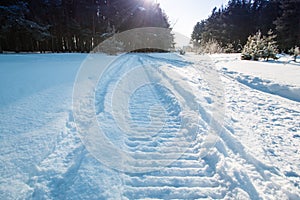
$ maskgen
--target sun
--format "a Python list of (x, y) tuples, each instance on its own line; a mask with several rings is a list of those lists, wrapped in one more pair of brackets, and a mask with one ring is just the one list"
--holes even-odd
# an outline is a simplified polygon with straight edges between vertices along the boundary
[(156, 3), (160, 3), (164, 0), (152, 0)]
[(154, 3), (158, 4), (162, 2), (160, 1), (164, 1), (162, 0), (143, 0), (146, 2), (150, 3)]

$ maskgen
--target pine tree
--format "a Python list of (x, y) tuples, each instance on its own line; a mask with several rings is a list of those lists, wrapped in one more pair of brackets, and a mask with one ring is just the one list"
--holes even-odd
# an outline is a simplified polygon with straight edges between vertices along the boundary
[(254, 36), (250, 36), (249, 35), (248, 40), (242, 52), (242, 59), (246, 59), (246, 60), (250, 59), (254, 60), (258, 60), (260, 56), (262, 49), (263, 44), (262, 46), (263, 41), (262, 40), (262, 36), (260, 31), (258, 31)]
[(280, 17), (275, 21), (277, 34), (278, 34), (278, 39), (279, 45), (281, 49), (286, 51), (291, 48), (295, 46), (295, 45), (300, 46), (300, 1), (298, 0), (283, 0), (285, 1), (280, 1), (280, 7), (282, 11), (282, 13)]
[(49, 31), (48, 33), (49, 26), (45, 26), (40, 24), (40, 23), (33, 20), (28, 17), (30, 10), (28, 7), (28, 3), (24, 1), (18, 1), (14, 4), (7, 3), (6, 6), (0, 6), (0, 17), (1, 23), (0, 34), (1, 44), (4, 43), (4, 45), (0, 49), (4, 48), (5, 50), (9, 50), (17, 52), (22, 51), (33, 51), (36, 45), (34, 41), (40, 41), (44, 40), (50, 36)]
[(259, 29), (263, 35), (267, 35), (269, 30), (274, 30), (278, 37), (276, 39), (278, 43), (278, 47), (282, 50), (286, 50), (296, 45), (299, 46), (300, 38), (300, 12), (299, 8), (300, 2), (299, 0), (230, 0), (226, 6), (219, 9), (214, 8), (211, 15), (206, 19), (196, 24), (192, 36), (195, 46), (199, 46), (199, 42), (202, 41), (207, 42), (212, 39), (217, 41), (225, 49), (228, 44), (232, 44), (235, 51), (239, 51), (240, 48), (246, 44), (248, 36), (255, 34)]
[[(114, 34), (109, 29), (114, 27), (116, 33), (139, 27), (162, 27), (168, 29), (170, 28), (166, 14), (161, 9), (158, 4), (142, 0), (55, 0), (51, 1), (47, 0), (39, 0), (35, 1), (27, 0), (4, 0), (0, 2), (0, 19), (1, 23), (0, 32), (0, 52), (5, 51), (37, 51), (68, 52), (88, 52), (101, 42)], [(173, 43), (167, 40), (170, 47)]]
[(276, 40), (275, 42), (276, 34), (275, 36), (271, 30), (268, 32), (268, 36), (263, 36), (260, 30), (255, 35), (251, 36), (248, 37), (248, 40), (246, 44), (243, 49), (241, 57), (242, 60), (259, 60), (260, 58), (267, 59), (271, 58), (276, 59), (277, 49)]
[(195, 47), (199, 47), (200, 45), (200, 43), (202, 39), (202, 34), (204, 31), (205, 26), (205, 22), (203, 19), (202, 21), (197, 23), (194, 27), (193, 33), (192, 33), (191, 37), (193, 44)]
[(261, 57), (264, 59), (269, 60), (269, 58), (276, 59), (277, 59), (276, 54), (278, 53), (277, 44), (277, 43), (275, 39), (277, 36), (273, 34), (273, 31), (271, 30), (270, 29), (266, 37), (265, 35), (263, 38), (264, 45), (263, 46), (263, 53)]

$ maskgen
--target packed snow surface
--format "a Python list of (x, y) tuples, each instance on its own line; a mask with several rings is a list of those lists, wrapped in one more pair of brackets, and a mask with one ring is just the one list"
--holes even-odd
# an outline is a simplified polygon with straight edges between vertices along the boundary
[[(276, 61), (265, 62), (249, 61), (240, 61), (238, 54), (229, 55), (223, 54), (208, 56), (189, 54), (182, 56), (175, 54), (132, 54), (116, 56), (99, 55), (75, 54), (18, 54), (0, 55), (0, 199), (191, 199), (300, 199), (300, 64), (283, 57)], [(88, 128), (88, 124), (78, 122), (78, 117), (74, 113), (73, 87), (79, 70), (94, 58), (97, 62), (114, 60), (97, 82), (94, 95), (94, 110), (101, 129), (114, 148), (103, 149), (108, 156), (117, 154), (114, 149), (122, 150), (130, 158), (111, 163), (100, 159), (92, 152), (82, 135)], [(123, 116), (123, 99), (126, 100), (129, 119)], [(146, 79), (148, 83), (132, 90), (132, 85)], [(134, 93), (127, 99), (121, 96), (128, 91)], [(131, 123), (118, 125), (122, 119)], [(138, 133), (132, 134), (127, 131), (135, 129)], [(90, 119), (83, 112), (82, 119)], [(92, 75), (87, 81), (93, 80)]]

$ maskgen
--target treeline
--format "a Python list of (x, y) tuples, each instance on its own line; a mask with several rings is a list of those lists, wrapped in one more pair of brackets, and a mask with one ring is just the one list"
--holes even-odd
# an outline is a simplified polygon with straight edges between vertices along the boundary
[(192, 38), (194, 45), (199, 47), (204, 44), (216, 44), (230, 52), (231, 51), (241, 51), (246, 43), (249, 35), (254, 35), (259, 31), (266, 36), (271, 29), (276, 37), (279, 50), (287, 52), (290, 49), (296, 46), (300, 46), (300, 0), (230, 0), (226, 6), (218, 9), (214, 8), (208, 19), (198, 22), (195, 26), (192, 34)]
[(1, 0), (0, 5), (0, 20), (1, 24), (0, 33), (0, 52), (8, 51), (23, 52), (85, 52), (89, 52), (98, 44), (116, 33), (135, 28), (142, 27), (156, 27), (169, 28), (168, 18), (158, 5), (145, 0), (33, 0)]

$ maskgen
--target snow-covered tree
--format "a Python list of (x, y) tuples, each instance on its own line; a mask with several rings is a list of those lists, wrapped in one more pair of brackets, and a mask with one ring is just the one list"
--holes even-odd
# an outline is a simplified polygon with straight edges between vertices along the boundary
[(296, 62), (297, 57), (300, 53), (300, 51), (299, 47), (295, 47), (294, 54), (294, 61)]
[(253, 36), (249, 36), (247, 42), (242, 51), (242, 55), (241, 58), (247, 60), (258, 60), (260, 56), (260, 54), (262, 50), (263, 44), (263, 40), (262, 35), (260, 31), (259, 31)]
[(225, 52), (223, 53), (234, 53), (235, 52), (233, 44), (230, 43), (225, 46), (223, 51)]
[(277, 59), (276, 55), (278, 52), (277, 47), (277, 43), (275, 39), (277, 36), (273, 34), (273, 32), (274, 31), (270, 30), (267, 36), (263, 36), (263, 50), (262, 55), (261, 57), (268, 60), (269, 58), (276, 59)]
[(216, 53), (222, 53), (223, 51), (223, 49), (219, 43), (215, 40), (212, 39), (207, 42), (203, 42), (205, 41), (200, 42), (200, 44), (198, 48), (198, 51), (196, 52), (203, 53), (213, 54)]
[(260, 58), (267, 59), (271, 58), (276, 59), (277, 49), (276, 40), (275, 42), (276, 34), (275, 36), (271, 30), (268, 32), (268, 36), (263, 36), (261, 32), (259, 31), (253, 36), (249, 36), (246, 44), (243, 49), (241, 57), (241, 59), (248, 60), (259, 60)]
[(289, 51), (293, 56), (295, 63), (297, 60), (297, 56), (300, 55), (300, 48), (298, 46), (294, 46), (296, 47), (290, 49)]

